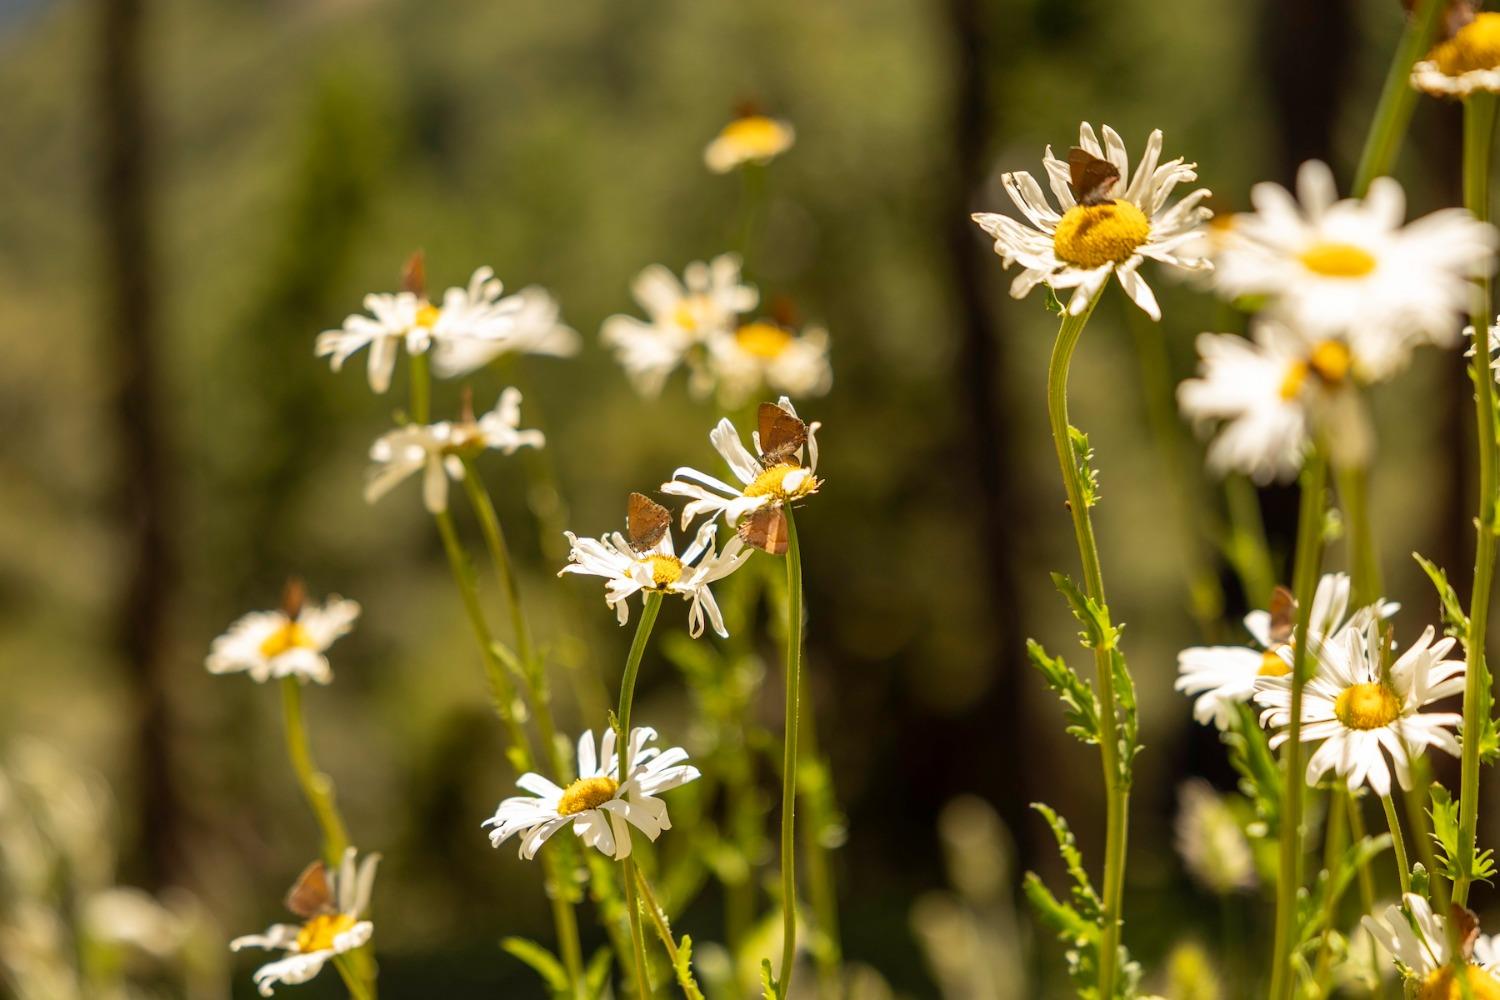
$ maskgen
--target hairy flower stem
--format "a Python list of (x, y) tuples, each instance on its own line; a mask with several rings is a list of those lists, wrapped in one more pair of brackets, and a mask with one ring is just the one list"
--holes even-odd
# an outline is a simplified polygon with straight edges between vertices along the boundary
[[(616, 720), (616, 751), (619, 761), (618, 778), (622, 787), (627, 783), (631, 768), (630, 753), (631, 714), (635, 686), (641, 661), (660, 608), (662, 596), (659, 591), (645, 592), (642, 614), (630, 649), (622, 678)], [(633, 857), (627, 856), (621, 862), (627, 911), (634, 955), (636, 989), (641, 1000), (650, 1000), (651, 990), (645, 954), (639, 902), (637, 896), (636, 871)], [(627, 836), (632, 836), (627, 825)]]
[(1390, 173), (1408, 128), (1418, 95), (1409, 82), (1412, 67), (1431, 47), (1436, 38), (1442, 10), (1447, 6), (1447, 0), (1420, 0), (1416, 10), (1409, 19), (1388, 70), (1373, 120), (1360, 157), (1353, 186), (1353, 196), (1363, 197), (1374, 178)]
[[(1496, 522), (1496, 433), (1491, 352), (1488, 331), (1492, 313), (1489, 277), (1477, 281), (1471, 318), (1475, 328), (1472, 374), (1475, 389), (1477, 438), (1479, 454), (1479, 492), (1475, 560), (1466, 649), (1466, 681), (1463, 706), (1461, 794), (1459, 816), (1457, 875), (1453, 889), (1453, 903), (1466, 906), (1472, 877), (1476, 844), (1481, 734), (1487, 721), (1481, 717), (1490, 701), (1486, 657), (1487, 625), (1494, 565)], [(1476, 92), (1464, 103), (1464, 139), (1463, 176), (1465, 207), (1479, 220), (1489, 220), (1489, 174), (1496, 115), (1496, 95)]]
[(1393, 852), (1398, 871), (1399, 879), (1403, 895), (1411, 891), (1411, 869), (1399, 818), (1392, 795), (1380, 796), (1392, 840)]
[[(1122, 904), (1128, 828), (1128, 786), (1121, 768), (1118, 725), (1111, 650), (1100, 645), (1094, 648), (1100, 712), (1100, 749), (1106, 796), (1106, 838), (1102, 901), (1098, 997), (1109, 1000), (1114, 997), (1122, 919)], [(1085, 594), (1102, 610), (1107, 608), (1101, 563), (1076, 455), (1070, 438), (1067, 405), (1067, 385), (1072, 356), (1099, 298), (1098, 293), (1081, 314), (1063, 318), (1049, 363), (1047, 398), (1049, 420), (1082, 563)]]
[(1302, 477), (1293, 589), (1297, 602), (1297, 619), (1294, 633), (1290, 707), (1286, 741), (1282, 751), (1283, 779), (1275, 933), (1270, 1000), (1283, 1000), (1292, 996), (1294, 987), (1293, 962), (1296, 940), (1297, 894), (1301, 884), (1302, 822), (1305, 783), (1301, 755), (1301, 734), (1303, 691), (1309, 674), (1308, 636), (1313, 599), (1319, 575), (1322, 551), (1326, 462), (1321, 452), (1315, 449), (1306, 461)]
[[(337, 870), (349, 843), (347, 831), (337, 806), (332, 778), (317, 768), (310, 751), (302, 703), (301, 682), (295, 677), (284, 677), (281, 682), (285, 740), (289, 759), (303, 793), (321, 831), (324, 861), (330, 869)], [(376, 970), (367, 945), (349, 954), (346, 964), (340, 966), (340, 972), (355, 997), (374, 999)]]
[(780, 999), (787, 996), (794, 966), (797, 934), (797, 894), (795, 864), (795, 817), (800, 711), (802, 641), (802, 575), (799, 540), (792, 510), (788, 507), (784, 510), (789, 543), (785, 555), (787, 574), (787, 599), (785, 677), (785, 734), (783, 760), (780, 847), (783, 923), (782, 955), (777, 980), (777, 992)]

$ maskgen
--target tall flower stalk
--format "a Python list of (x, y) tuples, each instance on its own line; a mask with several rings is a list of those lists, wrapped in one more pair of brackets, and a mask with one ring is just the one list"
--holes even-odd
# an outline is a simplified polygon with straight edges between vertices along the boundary
[[(631, 715), (636, 681), (643, 655), (660, 609), (662, 593), (655, 591), (645, 594), (642, 611), (622, 676), (616, 720), (617, 733), (616, 744), (620, 758), (619, 775), (623, 778), (631, 773), (630, 751)], [(628, 855), (621, 860), (622, 876), (634, 958), (636, 991), (641, 1000), (649, 1000), (651, 993), (648, 968), (645, 957), (637, 883), (637, 873), (633, 856)]]
[[(1462, 771), (1459, 817), (1459, 857), (1452, 898), (1455, 904), (1466, 905), (1475, 861), (1481, 733), (1487, 728), (1491, 697), (1485, 651), (1495, 552), (1497, 439), (1489, 327), (1492, 315), (1490, 278), (1477, 280), (1471, 317), (1475, 332), (1471, 372), (1475, 390), (1477, 439), (1479, 454), (1479, 493), (1475, 559), (1466, 648), (1466, 682), (1463, 705)], [(1464, 103), (1464, 134), (1463, 179), (1465, 207), (1480, 221), (1489, 220), (1489, 176), (1496, 115), (1496, 95), (1482, 92), (1471, 95)]]
[[(1129, 782), (1122, 763), (1115, 683), (1114, 650), (1106, 643), (1094, 643), (1097, 696), (1099, 700), (1099, 745), (1106, 795), (1106, 835), (1099, 956), (1099, 997), (1113, 998), (1123, 916), (1122, 905), (1128, 831)], [(1049, 422), (1067, 497), (1083, 571), (1084, 593), (1109, 622), (1102, 568), (1089, 510), (1094, 502), (1092, 482), (1088, 481), (1087, 454), (1081, 454), (1068, 418), (1067, 387), (1072, 356), (1098, 300), (1098, 293), (1079, 314), (1063, 317), (1048, 368), (1047, 399)]]
[(1270, 1000), (1290, 998), (1293, 990), (1293, 957), (1296, 945), (1298, 890), (1301, 886), (1302, 818), (1305, 783), (1301, 756), (1302, 694), (1309, 675), (1308, 637), (1314, 593), (1317, 586), (1322, 552), (1326, 460), (1316, 449), (1308, 458), (1302, 475), (1294, 576), (1294, 592), (1297, 603), (1291, 670), (1291, 689), (1287, 739), (1282, 752), (1282, 776), (1283, 798), (1281, 809), (1275, 931)]
[(795, 958), (797, 934), (797, 912), (795, 816), (801, 688), (802, 628), (802, 576), (799, 541), (793, 512), (789, 506), (785, 510), (787, 541), (785, 557), (787, 573), (787, 602), (785, 675), (785, 730), (783, 760), (780, 847), (783, 923), (782, 957), (777, 980), (777, 995), (783, 998), (788, 995)]
[(1430, 47), (1437, 33), (1442, 12), (1448, 0), (1419, 0), (1414, 15), (1409, 19), (1388, 71), (1370, 130), (1367, 135), (1355, 176), (1353, 192), (1356, 197), (1363, 197), (1374, 179), (1389, 173), (1407, 131), (1418, 95), (1408, 83), (1412, 67)]

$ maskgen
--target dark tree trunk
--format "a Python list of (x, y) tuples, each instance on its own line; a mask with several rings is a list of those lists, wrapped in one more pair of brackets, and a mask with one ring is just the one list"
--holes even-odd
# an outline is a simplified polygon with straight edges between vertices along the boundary
[(122, 587), (117, 607), (116, 640), (134, 692), (138, 747), (140, 834), (143, 840), (143, 881), (153, 886), (168, 883), (179, 856), (179, 803), (170, 764), (169, 721), (163, 658), (172, 563), (167, 530), (170, 503), (159, 404), (159, 376), (155, 337), (157, 305), (150, 195), (149, 119), (143, 53), (145, 0), (101, 0), (98, 45), (97, 109), (100, 128), (98, 195), (102, 230), (103, 314), (101, 323), (118, 457), (116, 501), (124, 544)]

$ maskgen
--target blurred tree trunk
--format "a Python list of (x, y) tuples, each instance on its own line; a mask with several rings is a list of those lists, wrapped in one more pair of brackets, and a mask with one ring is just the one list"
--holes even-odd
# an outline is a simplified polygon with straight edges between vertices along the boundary
[[(954, 78), (949, 111), (952, 144), (949, 178), (939, 217), (958, 314), (960, 339), (953, 378), (961, 392), (962, 435), (956, 450), (967, 455), (974, 477), (976, 534), (983, 542), (987, 606), (992, 610), (993, 683), (984, 700), (951, 727), (938, 727), (933, 751), (939, 760), (963, 759), (980, 746), (991, 760), (1020, 762), (1026, 758), (1029, 744), (1024, 689), (1027, 674), (1014, 562), (1021, 505), (1014, 486), (1019, 477), (1005, 475), (1023, 464), (1009, 433), (1004, 391), (1008, 372), (1005, 330), (988, 301), (987, 287), (999, 278), (999, 262), (985, 251), (983, 238), (970, 218), (988, 169), (986, 160), (995, 141), (988, 69), (999, 64), (991, 23), (996, 15), (985, 0), (947, 0), (945, 7)], [(1028, 855), (1028, 767), (1002, 766), (985, 770), (980, 788), (997, 807), (1016, 839), (1023, 861)], [(963, 781), (972, 782), (977, 775), (964, 774)], [(941, 789), (948, 796), (963, 789)]]
[(144, 69), (145, 0), (100, 0), (96, 105), (100, 131), (98, 190), (104, 298), (101, 328), (118, 455), (116, 498), (124, 541), (122, 584), (117, 606), (116, 641), (136, 698), (134, 711), (138, 743), (139, 834), (142, 838), (143, 881), (152, 886), (169, 882), (179, 855), (180, 803), (170, 764), (169, 723), (163, 656), (172, 561), (168, 535), (169, 487), (160, 413), (156, 333), (155, 249), (151, 223), (150, 121)]

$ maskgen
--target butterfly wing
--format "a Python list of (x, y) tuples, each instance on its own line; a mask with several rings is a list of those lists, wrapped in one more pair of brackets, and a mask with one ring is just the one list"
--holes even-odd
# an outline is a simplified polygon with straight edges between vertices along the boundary
[(1291, 639), (1294, 626), (1297, 604), (1294, 596), (1288, 588), (1278, 585), (1273, 591), (1269, 606), (1270, 621), (1269, 636), (1272, 643), (1278, 644), (1287, 642)]
[(1095, 156), (1080, 147), (1073, 147), (1068, 154), (1071, 187), (1078, 203), (1084, 205), (1102, 204), (1111, 200), (1108, 193), (1120, 178), (1120, 171), (1108, 161)]
[(333, 898), (324, 863), (320, 860), (313, 862), (306, 867), (288, 892), (285, 901), (287, 909), (303, 919), (309, 919), (319, 914), (331, 912), (333, 908)]
[(744, 543), (773, 555), (782, 556), (788, 548), (788, 535), (786, 518), (781, 506), (766, 506), (756, 510), (740, 521), (737, 534)]
[(797, 454), (807, 441), (807, 428), (803, 422), (775, 403), (764, 402), (760, 404), (757, 416), (762, 465), (768, 468), (780, 464), (797, 464)]
[(627, 507), (627, 535), (632, 548), (639, 552), (654, 548), (668, 531), (671, 519), (670, 511), (641, 493), (634, 492), (629, 495)]

